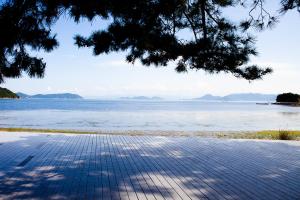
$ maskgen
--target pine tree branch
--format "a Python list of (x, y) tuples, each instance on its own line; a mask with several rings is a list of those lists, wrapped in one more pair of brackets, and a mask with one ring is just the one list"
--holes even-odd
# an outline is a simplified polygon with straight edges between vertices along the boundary
[(187, 13), (185, 12), (183, 12), (184, 15), (188, 21), (192, 29), (192, 31), (194, 35), (195, 40), (198, 41), (197, 33), (196, 32), (196, 28), (194, 24), (190, 18), (189, 17)]
[(203, 31), (203, 37), (206, 41), (207, 37), (207, 31), (206, 20), (205, 5), (206, 0), (203, 0), (202, 4), (201, 2), (201, 6), (200, 10), (201, 8), (201, 12), (202, 18), (201, 16)]

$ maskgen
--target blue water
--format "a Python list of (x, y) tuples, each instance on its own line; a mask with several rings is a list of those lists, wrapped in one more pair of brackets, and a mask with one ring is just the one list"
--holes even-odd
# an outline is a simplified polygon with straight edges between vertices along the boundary
[(169, 131), (173, 130), (180, 131), (246, 131), (257, 130), (300, 129), (300, 108), (275, 105), (258, 105), (254, 102), (212, 102), (190, 101), (118, 101), (96, 100), (50, 99), (20, 99), (16, 100), (6, 99), (0, 99), (0, 127), (16, 127), (39, 128), (73, 129), (84, 130), (160, 130)]

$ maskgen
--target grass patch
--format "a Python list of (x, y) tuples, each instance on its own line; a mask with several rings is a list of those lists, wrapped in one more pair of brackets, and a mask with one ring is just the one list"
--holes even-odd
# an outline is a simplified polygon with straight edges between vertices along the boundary
[(13, 132), (30, 132), (47, 133), (65, 133), (82, 134), (94, 134), (97, 132), (90, 131), (86, 131), (70, 130), (53, 129), (41, 129), (25, 128), (0, 128), (0, 131)]
[(263, 131), (252, 132), (230, 133), (226, 134), (222, 133), (218, 134), (218, 138), (223, 138), (242, 139), (258, 139), (277, 140), (300, 140), (300, 131), (284, 130), (267, 130)]
[(120, 135), (129, 135), (131, 136), (144, 135), (144, 132), (142, 131), (106, 131), (102, 130), (96, 131), (84, 131), (68, 129), (43, 129), (25, 128), (17, 128), (19, 127), (14, 128), (10, 128), (0, 127), (0, 132), (25, 132), (44, 133), (54, 133), (73, 134), (101, 134)]
[[(254, 139), (277, 140), (300, 140), (300, 131), (284, 130), (263, 130), (265, 131), (249, 132), (231, 132), (227, 131), (216, 133), (204, 132), (200, 134), (196, 133), (195, 136), (224, 138), (233, 139)], [(77, 134), (101, 134), (124, 135), (149, 135), (158, 136), (156, 135), (165, 136), (186, 136), (190, 135), (190, 132), (184, 132), (179, 134), (178, 132), (174, 131), (167, 131), (166, 133), (163, 131), (105, 131), (83, 131), (77, 130), (55, 129), (44, 129), (22, 128), (0, 128), (0, 131), (11, 132), (25, 132), (48, 133), (54, 133)]]
[(263, 137), (266, 137), (271, 139), (282, 140), (299, 140), (300, 138), (300, 131), (295, 131), (283, 130), (279, 130), (277, 131), (263, 131), (257, 132), (257, 134)]

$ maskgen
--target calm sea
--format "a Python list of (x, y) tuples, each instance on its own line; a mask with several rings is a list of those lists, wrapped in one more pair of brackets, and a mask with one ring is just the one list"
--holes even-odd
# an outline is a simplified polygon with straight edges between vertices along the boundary
[(300, 129), (300, 108), (275, 105), (258, 105), (254, 102), (212, 102), (190, 101), (126, 101), (86, 100), (48, 99), (26, 99), (16, 100), (2, 99), (0, 102), (0, 127), (16, 127), (39, 128), (71, 129), (86, 130), (160, 130), (169, 131), (173, 130), (180, 131), (246, 131), (268, 129), (276, 130), (281, 129)]

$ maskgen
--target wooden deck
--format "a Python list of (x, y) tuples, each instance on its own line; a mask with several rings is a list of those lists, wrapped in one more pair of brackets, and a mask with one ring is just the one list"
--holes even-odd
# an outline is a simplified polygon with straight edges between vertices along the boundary
[(300, 142), (281, 142), (238, 140), (224, 140), (193, 137), (124, 136), (104, 135), (43, 134), (29, 133), (12, 133), (0, 132), (0, 199), (134, 199), (138, 200), (185, 199), (300, 199)]

